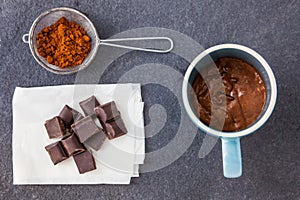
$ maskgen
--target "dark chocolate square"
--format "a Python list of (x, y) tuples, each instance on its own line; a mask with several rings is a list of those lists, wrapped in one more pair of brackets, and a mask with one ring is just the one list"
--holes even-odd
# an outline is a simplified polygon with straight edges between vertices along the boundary
[(75, 122), (73, 121), (77, 121), (83, 118), (82, 114), (67, 105), (65, 105), (59, 114), (59, 118), (60, 116), (61, 118), (64, 122), (66, 127), (69, 127)]
[(109, 122), (120, 116), (120, 113), (116, 106), (115, 102), (114, 101), (98, 106), (94, 109), (94, 111), (100, 121), (105, 122)]
[(102, 132), (97, 133), (86, 140), (84, 144), (87, 145), (92, 148), (96, 151), (98, 151), (100, 149), (106, 138), (106, 136), (102, 130), (100, 131)]
[(77, 112), (79, 113), (74, 117), (74, 122), (76, 122), (84, 118), (84, 117), (81, 113)]
[(84, 146), (80, 143), (76, 135), (74, 133), (62, 139), (61, 142), (62, 145), (64, 149), (66, 154), (69, 156), (70, 156), (76, 153), (81, 152), (85, 150)]
[(57, 142), (56, 142), (46, 146), (45, 148), (47, 151), (51, 159), (54, 164), (55, 165), (60, 162), (68, 158), (68, 157), (64, 151), (64, 150), (60, 142), (61, 141)]
[(102, 123), (103, 128), (105, 133), (108, 138), (109, 139), (113, 139), (121, 136), (127, 133), (127, 130), (123, 121), (121, 117), (120, 117), (116, 119), (115, 120), (108, 123)]
[(64, 123), (60, 117), (58, 116), (55, 117), (51, 119), (46, 121), (44, 125), (45, 125), (48, 135), (50, 139), (52, 138), (56, 138), (64, 136), (66, 133), (66, 129)]
[(94, 159), (91, 152), (87, 150), (84, 150), (86, 151), (73, 155), (74, 160), (76, 164), (80, 174), (82, 174), (96, 169), (96, 167)]
[(73, 130), (76, 134), (78, 137), (80, 142), (83, 143), (89, 138), (95, 134), (101, 131), (101, 130), (95, 123), (92, 117), (90, 116), (88, 116), (78, 121), (71, 125), (71, 126)]
[(91, 97), (85, 100), (80, 102), (79, 104), (83, 111), (86, 116), (94, 114), (94, 108), (100, 105), (98, 101), (95, 96), (91, 96)]

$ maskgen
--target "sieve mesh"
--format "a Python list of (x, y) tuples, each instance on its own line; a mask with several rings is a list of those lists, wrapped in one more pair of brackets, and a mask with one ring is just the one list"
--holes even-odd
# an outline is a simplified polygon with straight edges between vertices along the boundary
[[(74, 73), (87, 67), (88, 65), (96, 55), (98, 47), (98, 42), (99, 38), (96, 30), (93, 24), (85, 15), (78, 11), (70, 8), (60, 7), (62, 8), (57, 8), (51, 9), (43, 13), (34, 21), (29, 33), (29, 45), (32, 53), (37, 62), (46, 69), (52, 72), (59, 74), (67, 74)], [(42, 29), (51, 25), (62, 17), (66, 17), (69, 21), (74, 21), (85, 29), (87, 33), (91, 39), (91, 51), (85, 59), (82, 64), (74, 67), (68, 68), (60, 68), (47, 62), (46, 59), (39, 55), (37, 48), (37, 43), (36, 36)]]

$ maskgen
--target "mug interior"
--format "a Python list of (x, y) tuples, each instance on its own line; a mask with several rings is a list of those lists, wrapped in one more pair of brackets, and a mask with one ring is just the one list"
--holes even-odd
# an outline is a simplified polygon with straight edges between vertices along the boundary
[[(216, 136), (227, 137), (238, 137), (246, 135), (251, 133), (261, 127), (270, 115), (275, 105), (276, 98), (277, 94), (275, 78), (271, 69), (264, 59), (255, 52), (249, 48), (238, 45), (231, 45), (219, 45), (213, 48), (211, 48), (199, 55), (191, 64), (185, 76), (185, 81), (187, 81), (186, 86), (186, 91), (182, 91), (187, 95), (188, 102), (183, 102), (189, 115), (192, 120), (199, 128), (208, 133)], [(262, 77), (265, 83), (266, 89), (266, 100), (263, 109), (260, 114), (256, 121), (246, 128), (240, 131), (234, 132), (224, 132), (211, 128), (205, 124), (198, 118), (198, 114), (193, 105), (193, 100), (191, 96), (189, 91), (192, 90), (192, 85), (195, 79), (198, 75), (201, 70), (209, 65), (214, 61), (223, 57), (227, 57), (238, 58), (247, 62), (256, 68)]]

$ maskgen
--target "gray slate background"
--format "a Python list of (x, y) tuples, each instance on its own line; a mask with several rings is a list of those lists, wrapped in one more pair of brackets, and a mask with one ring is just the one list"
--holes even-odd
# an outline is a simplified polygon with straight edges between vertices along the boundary
[[(0, 199), (300, 199), (300, 111), (299, 107), (300, 95), (299, 45), (300, 37), (300, 0), (247, 0), (235, 1), (210, 0), (136, 1), (122, 1), (118, 0), (100, 1), (35, 1), (1, 0), (0, 37), (0, 81), (1, 85), (0, 122), (0, 169), (1, 173), (0, 190)], [(142, 174), (127, 186), (114, 185), (60, 186), (13, 186), (12, 181), (12, 113), (11, 104), (14, 88), (19, 85), (23, 87), (68, 84), (74, 83), (76, 75), (60, 76), (46, 71), (35, 62), (27, 45), (22, 42), (21, 38), (29, 29), (34, 19), (42, 12), (50, 8), (68, 5), (83, 12), (94, 22), (99, 33), (104, 39), (120, 32), (139, 27), (163, 27), (183, 33), (197, 41), (205, 48), (222, 43), (237, 43), (245, 45), (259, 52), (271, 65), (277, 79), (278, 87), (278, 101), (274, 112), (266, 125), (254, 134), (242, 139), (243, 169), (243, 176), (237, 179), (225, 179), (222, 174), (221, 146), (220, 141), (205, 158), (199, 159), (198, 154), (204, 135), (199, 131), (192, 144), (180, 158), (170, 165), (157, 171)], [(147, 139), (146, 148), (148, 152), (165, 146), (177, 130), (180, 113), (176, 110), (176, 98), (165, 88), (150, 84), (143, 86), (143, 98), (146, 102), (145, 111), (145, 122), (149, 123), (148, 108), (156, 102), (164, 106), (168, 114), (168, 124), (155, 137)], [(120, 75), (134, 65), (153, 62), (167, 64), (183, 74), (189, 63), (178, 56), (171, 54), (166, 55), (148, 54), (140, 52), (131, 52), (121, 57), (111, 64), (101, 78), (100, 83), (115, 83)]]

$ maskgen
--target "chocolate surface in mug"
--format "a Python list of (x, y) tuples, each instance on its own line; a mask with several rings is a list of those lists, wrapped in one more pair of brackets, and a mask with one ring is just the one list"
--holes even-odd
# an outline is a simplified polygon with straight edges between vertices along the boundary
[[(201, 71), (201, 76), (199, 72), (192, 85), (193, 90), (191, 95), (193, 97), (193, 106), (202, 122), (209, 126), (212, 116), (212, 101), (217, 113), (223, 113), (219, 116), (225, 117), (222, 131), (229, 132), (239, 131), (248, 127), (255, 122), (263, 109), (266, 99), (266, 86), (259, 72), (250, 64), (238, 58), (224, 57), (218, 59), (212, 64)], [(223, 86), (221, 87), (216, 84), (221, 85), (220, 82), (216, 81), (217, 77), (222, 78)], [(214, 69), (216, 65), (218, 70)]]

